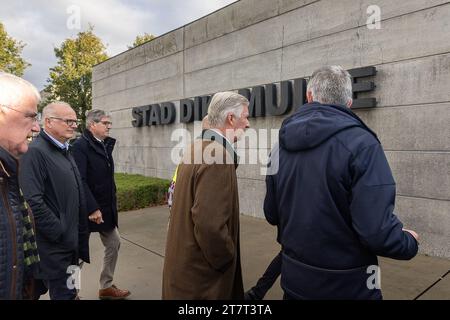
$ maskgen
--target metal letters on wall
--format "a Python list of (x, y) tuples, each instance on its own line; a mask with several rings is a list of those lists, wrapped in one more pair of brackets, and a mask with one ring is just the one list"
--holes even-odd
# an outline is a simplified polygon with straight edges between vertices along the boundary
[[(307, 83), (304, 77), (290, 81), (282, 81), (280, 84), (280, 96), (278, 100), (276, 84), (267, 84), (263, 86), (256, 86), (250, 89), (248, 88), (239, 89), (238, 93), (246, 97), (249, 101), (249, 111), (250, 117), (281, 116), (289, 113), (293, 108), (297, 109), (306, 103), (306, 89)], [(176, 116), (176, 111), (174, 103), (170, 102), (165, 102), (161, 104), (153, 104), (132, 108), (132, 125), (135, 127), (174, 124)], [(353, 80), (353, 102), (352, 109), (376, 107), (377, 102), (375, 98), (359, 98), (358, 95), (365, 92), (370, 92), (375, 89), (375, 85), (373, 81), (360, 81), (362, 78), (375, 77), (377, 72), (375, 67), (363, 67), (349, 70)], [(212, 95), (197, 96), (192, 99), (184, 99), (180, 100), (180, 123), (189, 123), (195, 121), (201, 121), (207, 113), (208, 108)]]

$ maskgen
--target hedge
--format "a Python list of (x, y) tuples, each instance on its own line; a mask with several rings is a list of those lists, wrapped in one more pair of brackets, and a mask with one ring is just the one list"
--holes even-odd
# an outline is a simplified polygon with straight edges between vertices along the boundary
[(125, 211), (148, 207), (151, 206), (160, 205), (165, 204), (166, 194), (170, 184), (169, 180), (147, 177), (140, 175), (136, 175), (121, 173), (116, 173), (115, 178), (117, 189), (118, 212)]

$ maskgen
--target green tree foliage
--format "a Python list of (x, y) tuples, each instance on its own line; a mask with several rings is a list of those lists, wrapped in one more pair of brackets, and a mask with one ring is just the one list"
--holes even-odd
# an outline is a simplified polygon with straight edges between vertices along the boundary
[(24, 60), (21, 56), (22, 51), (26, 44), (20, 41), (14, 39), (8, 35), (3, 25), (0, 21), (0, 70), (19, 76), (23, 75), (24, 71), (30, 64)]
[(50, 77), (47, 79), (48, 85), (45, 90), (48, 95), (44, 104), (53, 100), (61, 100), (70, 104), (77, 114), (78, 119), (82, 121), (83, 127), (85, 123), (85, 111), (92, 109), (92, 67), (108, 58), (105, 50), (106, 48), (99, 37), (96, 36), (93, 31), (93, 26), (90, 26), (87, 31), (79, 32), (76, 38), (72, 39), (66, 39), (59, 48), (54, 49), (57, 60), (57, 65), (50, 69)]
[(136, 37), (132, 45), (133, 46), (128, 46), (128, 49), (131, 49), (146, 42), (151, 40), (155, 38), (155, 36), (154, 35), (145, 33), (145, 34), (141, 36), (141, 35), (136, 36)]

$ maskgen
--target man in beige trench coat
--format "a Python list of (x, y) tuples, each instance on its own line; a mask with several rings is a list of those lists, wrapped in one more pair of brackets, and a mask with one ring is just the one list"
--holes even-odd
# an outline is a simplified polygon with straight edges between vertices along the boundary
[(189, 146), (179, 166), (167, 239), (163, 274), (162, 299), (243, 299), (243, 287), (241, 270), (239, 240), (239, 207), (238, 188), (236, 175), (237, 157), (232, 144), (237, 141), (249, 125), (248, 99), (238, 94), (231, 92), (221, 92), (214, 95), (208, 109), (208, 118), (211, 128), (203, 132), (202, 137)]

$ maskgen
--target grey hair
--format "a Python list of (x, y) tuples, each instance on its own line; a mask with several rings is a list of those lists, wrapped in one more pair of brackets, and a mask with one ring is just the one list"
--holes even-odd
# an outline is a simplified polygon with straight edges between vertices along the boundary
[(345, 106), (352, 102), (352, 80), (350, 74), (340, 66), (328, 66), (317, 70), (313, 74), (307, 86), (307, 90), (312, 93), (313, 100), (322, 104), (343, 105)]
[(55, 116), (55, 112), (57, 108), (57, 106), (64, 106), (69, 108), (73, 110), (73, 108), (68, 103), (61, 101), (54, 101), (52, 102), (51, 102), (44, 107), (42, 111), (42, 118), (45, 119), (50, 117)]
[(26, 80), (12, 74), (4, 72), (0, 70), (0, 104), (7, 105), (13, 105), (18, 103), (24, 94), (23, 88), (27, 88), (36, 99), (37, 103), (39, 103), (41, 99), (40, 94), (36, 87)]
[(110, 117), (105, 111), (98, 109), (93, 109), (86, 112), (86, 126), (89, 127), (93, 124), (96, 123), (100, 122), (102, 118), (107, 117), (109, 118)]
[(222, 127), (225, 123), (228, 114), (231, 112), (237, 117), (240, 117), (243, 110), (244, 105), (249, 105), (248, 99), (241, 95), (237, 93), (231, 92), (217, 92), (212, 98), (208, 110), (208, 122), (212, 128), (218, 128)]

